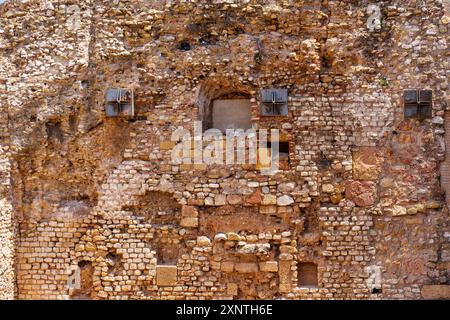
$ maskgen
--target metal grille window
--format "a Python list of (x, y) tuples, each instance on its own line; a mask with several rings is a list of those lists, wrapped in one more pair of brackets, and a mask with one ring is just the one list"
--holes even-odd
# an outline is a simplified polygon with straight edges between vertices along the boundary
[(432, 117), (432, 90), (404, 90), (404, 112), (405, 118), (418, 118), (423, 119)]
[(262, 103), (261, 114), (264, 116), (288, 116), (288, 91), (285, 89), (263, 89), (262, 92)]
[(107, 116), (111, 117), (115, 117), (121, 115), (130, 116), (134, 116), (134, 95), (133, 90), (127, 89), (108, 89), (106, 96), (106, 108), (105, 106)]

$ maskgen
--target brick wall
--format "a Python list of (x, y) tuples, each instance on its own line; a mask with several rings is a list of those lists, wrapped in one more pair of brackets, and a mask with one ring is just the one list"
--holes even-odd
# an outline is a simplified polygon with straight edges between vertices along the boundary
[[(9, 155), (10, 155), (10, 145), (8, 123), (8, 117), (5, 113), (7, 105), (3, 103), (2, 108), (3, 115), (0, 119), (0, 299), (13, 299), (15, 291), (14, 255), (14, 234), (13, 213), (11, 201), (12, 197), (10, 185), (11, 185), (11, 167)], [(3, 83), (0, 90), (0, 99), (6, 99), (4, 90), (5, 84)]]

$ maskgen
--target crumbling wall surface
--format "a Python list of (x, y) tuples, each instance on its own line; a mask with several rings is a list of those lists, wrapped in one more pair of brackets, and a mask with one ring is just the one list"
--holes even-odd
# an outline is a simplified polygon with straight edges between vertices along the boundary
[[(394, 1), (379, 3), (380, 20), (369, 1), (202, 1), (49, 1), (6, 1), (0, 8), (0, 92), (2, 112), (0, 119), (0, 298), (45, 299), (411, 299), (448, 297), (450, 254), (448, 212), (440, 182), (440, 165), (445, 160), (444, 117), (448, 99), (448, 31), (450, 18), (441, 1)], [(209, 126), (213, 101), (245, 97), (251, 104), (251, 123), (261, 129), (280, 129), (280, 141), (289, 143), (289, 156), (274, 176), (263, 175), (257, 165), (216, 165), (172, 162), (172, 134), (178, 127), (193, 131), (196, 119)], [(403, 89), (433, 89), (433, 114), (429, 120), (403, 118)], [(136, 117), (109, 118), (105, 113), (105, 93), (108, 88), (134, 89)], [(265, 117), (260, 114), (262, 88), (285, 88), (289, 90), (288, 116)], [(379, 28), (373, 27), (372, 20), (380, 22)]]
[[(11, 185), (11, 149), (9, 127), (9, 123), (6, 85), (8, 60), (3, 55), (0, 59), (0, 98), (2, 102), (0, 106), (3, 114), (0, 118), (0, 299), (13, 299), (15, 294), (14, 254), (14, 230)], [(3, 40), (0, 45), (4, 44)]]
[[(8, 127), (8, 117), (2, 117), (0, 120), (0, 299), (13, 299), (15, 290), (14, 283), (14, 232), (13, 215), (10, 181), (11, 173), (10, 150)], [(0, 97), (5, 98), (5, 90), (0, 88)]]

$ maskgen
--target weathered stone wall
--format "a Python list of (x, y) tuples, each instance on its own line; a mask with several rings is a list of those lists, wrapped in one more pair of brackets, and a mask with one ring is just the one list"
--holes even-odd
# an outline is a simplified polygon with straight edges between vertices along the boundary
[[(0, 7), (1, 79), (2, 91), (1, 144), (2, 186), (0, 204), (0, 298), (45, 299), (210, 299), (214, 298), (255, 299), (285, 298), (292, 299), (389, 299), (442, 297), (448, 294), (450, 253), (448, 211), (440, 181), (440, 165), (445, 160), (444, 115), (448, 100), (448, 14), (441, 1), (392, 1), (380, 3), (382, 18), (380, 30), (370, 31), (367, 27), (369, 1), (208, 1), (201, 4), (191, 1), (8, 1)], [(290, 144), (289, 160), (275, 176), (262, 175), (255, 165), (174, 165), (171, 160), (173, 130), (180, 127), (192, 130), (194, 120), (202, 120), (211, 101), (236, 92), (243, 94), (252, 102), (252, 123), (259, 128), (281, 130), (282, 139)], [(137, 119), (107, 118), (104, 111), (106, 88), (134, 88)], [(410, 88), (433, 89), (433, 119), (420, 120), (403, 118), (403, 90)], [(285, 117), (264, 117), (259, 114), (261, 88), (289, 88), (289, 115)], [(299, 286), (299, 264), (304, 262), (317, 264), (318, 287)]]
[[(0, 244), (0, 299), (13, 299), (14, 297), (14, 259), (14, 235), (13, 212), (11, 202), (11, 163), (10, 159), (11, 153), (10, 146), (8, 125), (9, 120), (7, 115), (0, 118)], [(0, 92), (0, 96), (4, 102), (6, 99), (6, 91), (3, 83)], [(7, 105), (2, 105), (2, 110), (6, 110), (7, 114)]]

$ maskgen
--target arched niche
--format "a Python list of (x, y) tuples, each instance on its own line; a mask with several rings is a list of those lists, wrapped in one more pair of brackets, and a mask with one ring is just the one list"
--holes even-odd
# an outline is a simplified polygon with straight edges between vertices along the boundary
[(251, 128), (252, 124), (251, 120), (252, 116), (251, 99), (250, 89), (242, 85), (233, 83), (229, 80), (219, 78), (217, 79), (208, 79), (200, 88), (197, 97), (197, 106), (199, 109), (199, 117), (203, 124), (203, 130), (205, 131), (212, 128), (221, 130), (223, 133), (228, 129), (242, 129), (246, 130)]

